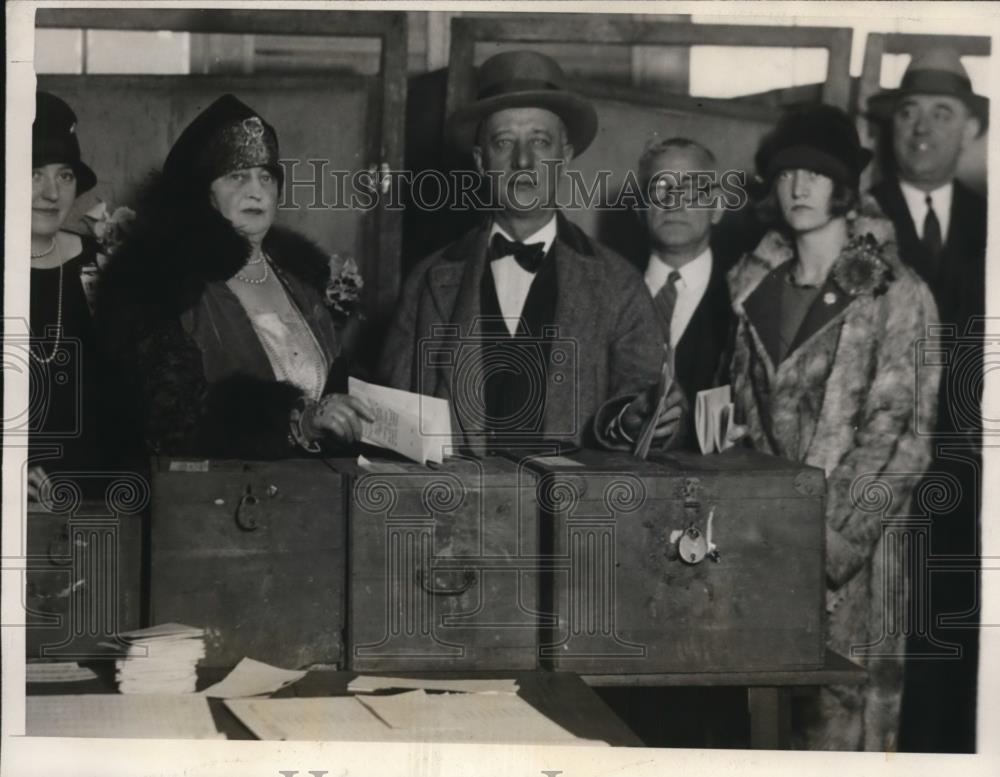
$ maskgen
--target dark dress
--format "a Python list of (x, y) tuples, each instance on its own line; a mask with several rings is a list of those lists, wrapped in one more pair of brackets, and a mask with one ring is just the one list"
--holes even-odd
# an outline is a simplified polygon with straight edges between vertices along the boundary
[[(31, 352), (29, 418), (29, 465), (42, 465), (48, 473), (99, 468), (102, 462), (99, 423), (99, 370), (94, 323), (81, 276), (97, 273), (97, 245), (94, 240), (81, 237), (82, 251), (59, 268), (31, 269), (30, 305)], [(56, 350), (56, 329), (60, 306), (60, 275), (62, 279), (61, 320), (62, 326)]]

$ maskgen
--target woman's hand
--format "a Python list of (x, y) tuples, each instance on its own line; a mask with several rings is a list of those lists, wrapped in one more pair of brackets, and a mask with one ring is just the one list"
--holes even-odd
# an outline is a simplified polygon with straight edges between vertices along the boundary
[(33, 466), (28, 468), (27, 477), (27, 495), (28, 501), (37, 502), (41, 502), (43, 493), (47, 491), (49, 485), (48, 476), (44, 469), (40, 466)]
[(360, 440), (362, 433), (362, 421), (374, 422), (374, 413), (370, 405), (363, 399), (343, 394), (328, 394), (321, 399), (307, 416), (306, 425), (321, 433), (329, 433), (341, 441), (350, 443)]

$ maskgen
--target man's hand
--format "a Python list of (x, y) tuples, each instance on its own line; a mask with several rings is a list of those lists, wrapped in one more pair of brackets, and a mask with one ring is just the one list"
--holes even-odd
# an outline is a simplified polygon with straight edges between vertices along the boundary
[[(645, 392), (641, 393), (626, 407), (621, 416), (622, 431), (633, 440), (637, 440), (650, 414), (655, 410), (659, 397), (655, 395), (657, 386), (653, 386)], [(662, 412), (657, 419), (653, 439), (659, 441), (668, 439), (674, 435), (684, 411), (685, 403), (684, 395), (676, 382), (672, 382), (668, 391)]]

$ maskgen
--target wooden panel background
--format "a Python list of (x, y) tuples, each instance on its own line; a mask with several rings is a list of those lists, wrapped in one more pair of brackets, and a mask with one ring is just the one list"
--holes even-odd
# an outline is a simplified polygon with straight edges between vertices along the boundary
[[(68, 224), (71, 228), (84, 229), (78, 218), (100, 198), (114, 206), (131, 204), (134, 192), (151, 170), (160, 168), (174, 140), (195, 116), (221, 94), (231, 92), (258, 112), (277, 130), (282, 159), (330, 159), (329, 169), (353, 170), (367, 167), (374, 154), (369, 139), (377, 136), (370, 125), (370, 103), (377, 90), (377, 79), (265, 76), (243, 77), (142, 76), (40, 76), (39, 87), (65, 98), (77, 113), (83, 157), (97, 173), (99, 182), (93, 191), (80, 198)], [(279, 211), (277, 222), (308, 235), (328, 251), (352, 252), (362, 262), (376, 252), (367, 245), (364, 222), (367, 214), (358, 210), (286, 207)], [(299, 179), (311, 177), (312, 170), (304, 162), (296, 172)], [(312, 201), (308, 190), (300, 190), (296, 195), (300, 204)], [(327, 200), (334, 198), (334, 180), (328, 176)]]

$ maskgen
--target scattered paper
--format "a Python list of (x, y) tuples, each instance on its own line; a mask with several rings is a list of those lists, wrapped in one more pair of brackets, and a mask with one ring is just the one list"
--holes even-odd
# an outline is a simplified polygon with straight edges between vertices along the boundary
[(531, 461), (548, 466), (558, 466), (579, 467), (584, 466), (582, 463), (565, 456), (552, 455), (554, 456), (546, 456), (534, 457)]
[(289, 670), (276, 667), (249, 658), (245, 658), (222, 680), (199, 693), (214, 698), (234, 698), (258, 696), (272, 693), (302, 678), (307, 671)]
[(503, 693), (516, 694), (518, 690), (517, 679), (436, 679), (393, 677), (366, 675), (360, 675), (349, 683), (347, 691), (363, 693), (389, 689), (417, 689), (474, 693)]
[(422, 689), (405, 693), (386, 696), (365, 696), (357, 698), (393, 729), (406, 732), (420, 739), (450, 742), (532, 744), (565, 743), (587, 744), (591, 741), (579, 738), (549, 719), (521, 697), (511, 694), (427, 694)]
[(412, 464), (405, 464), (400, 462), (384, 461), (376, 461), (370, 460), (360, 454), (357, 463), (359, 467), (367, 472), (382, 474), (388, 473), (397, 474), (413, 473)]
[(26, 663), (26, 683), (44, 683), (77, 682), (92, 680), (99, 676), (90, 668), (83, 667), (75, 662), (46, 662), (42, 663)]
[(731, 399), (730, 385), (697, 392), (695, 406), (695, 425), (698, 442), (702, 455), (725, 450), (734, 444), (728, 439), (733, 422), (734, 405)]
[(81, 694), (73, 695), (25, 696), (26, 714), (25, 732), (29, 736), (183, 739), (224, 739), (225, 735), (218, 733), (205, 697), (190, 695), (148, 695)]
[(290, 698), (286, 699), (232, 699), (225, 701), (227, 707), (259, 740), (334, 741), (380, 741), (400, 738), (384, 723), (354, 697), (342, 697)]
[(373, 407), (375, 422), (362, 422), (362, 442), (392, 450), (421, 463), (428, 461), (439, 463), (443, 462), (443, 451), (453, 446), (450, 410), (447, 400), (370, 384), (352, 377), (349, 381), (348, 391), (350, 395), (365, 399)]

